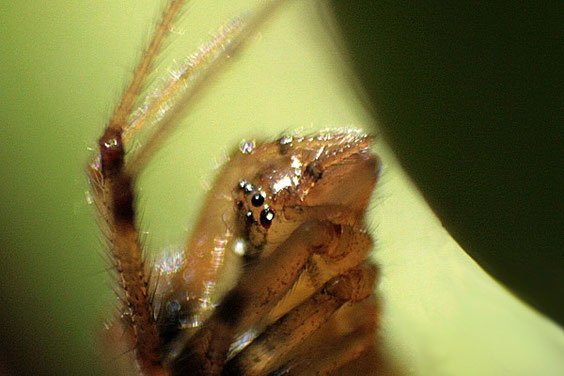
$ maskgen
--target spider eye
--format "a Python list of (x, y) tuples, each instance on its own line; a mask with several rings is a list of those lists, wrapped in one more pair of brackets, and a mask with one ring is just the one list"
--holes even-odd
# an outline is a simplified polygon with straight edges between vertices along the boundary
[(257, 193), (251, 198), (251, 202), (253, 206), (258, 207), (264, 204), (265, 198), (262, 194), (258, 193)]
[(260, 217), (260, 222), (263, 227), (267, 229), (269, 228), (275, 215), (274, 211), (268, 208), (266, 208), (261, 212)]

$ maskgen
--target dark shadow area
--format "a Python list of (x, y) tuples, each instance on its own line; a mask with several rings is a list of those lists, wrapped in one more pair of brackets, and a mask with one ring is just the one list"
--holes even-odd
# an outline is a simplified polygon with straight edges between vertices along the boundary
[(466, 2), (403, 2), (359, 0), (333, 2), (354, 66), (370, 99), (370, 105), (382, 126), (383, 131), (406, 169), (451, 234), (483, 268), (526, 301), (560, 323), (564, 323), (564, 310), (563, 185), (563, 109), (562, 80), (557, 78), (563, 65), (560, 55), (564, 38), (562, 24), (562, 5), (558, 3), (509, 3), (497, 4)]

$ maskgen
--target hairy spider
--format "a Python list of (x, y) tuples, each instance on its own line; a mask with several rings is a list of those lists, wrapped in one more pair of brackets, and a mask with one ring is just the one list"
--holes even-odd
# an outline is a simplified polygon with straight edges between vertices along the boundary
[[(237, 52), (251, 33), (271, 14), (279, 2), (271, 2), (247, 19), (239, 18), (225, 25), (214, 40), (189, 57), (177, 73), (143, 98), (142, 90), (163, 42), (184, 4), (183, 0), (169, 0), (128, 86), (99, 141), (99, 153), (88, 166), (88, 175), (120, 287), (118, 294), (123, 302), (121, 319), (126, 335), (121, 338), (125, 347), (133, 348), (138, 371), (143, 375), (298, 374), (357, 373), (362, 368), (352, 362), (361, 356), (370, 360), (377, 320), (377, 306), (372, 296), (378, 271), (366, 258), (372, 247), (372, 239), (363, 226), (364, 214), (378, 176), (379, 160), (369, 149), (371, 138), (352, 129), (330, 130), (307, 136), (285, 136), (274, 142), (260, 144), (244, 140), (223, 167), (209, 193), (200, 218), (178, 266), (170, 273), (162, 273), (159, 265), (145, 267), (136, 220), (135, 183), (140, 171), (207, 79), (219, 69), (226, 58)], [(149, 121), (153, 121), (155, 130), (138, 150), (130, 153), (132, 137)]]

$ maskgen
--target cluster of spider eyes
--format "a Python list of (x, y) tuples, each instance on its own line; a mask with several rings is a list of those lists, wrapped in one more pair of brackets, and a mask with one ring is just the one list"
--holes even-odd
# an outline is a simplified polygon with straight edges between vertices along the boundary
[[(250, 202), (253, 207), (260, 207), (264, 205), (263, 209), (260, 214), (260, 223), (265, 229), (269, 228), (275, 216), (275, 212), (267, 205), (265, 205), (265, 193), (260, 190), (250, 183), (243, 180), (240, 180), (239, 186), (243, 191), (245, 196), (252, 195)], [(250, 210), (244, 215), (249, 223), (254, 223), (255, 221), (252, 210)]]

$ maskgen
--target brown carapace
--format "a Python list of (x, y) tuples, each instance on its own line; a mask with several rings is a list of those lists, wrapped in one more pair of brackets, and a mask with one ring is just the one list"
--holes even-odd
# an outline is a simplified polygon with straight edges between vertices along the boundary
[[(99, 141), (99, 154), (88, 166), (89, 179), (120, 286), (118, 293), (123, 302), (121, 320), (126, 334), (120, 337), (125, 347), (133, 349), (137, 372), (144, 375), (253, 375), (369, 373), (379, 311), (373, 294), (378, 270), (367, 258), (374, 245), (364, 226), (364, 215), (378, 176), (380, 161), (370, 150), (370, 138), (356, 130), (344, 129), (330, 130), (303, 137), (285, 136), (275, 141), (259, 144), (253, 141), (243, 141), (223, 167), (210, 191), (199, 220), (186, 247), (176, 255), (177, 264), (173, 271), (163, 272), (162, 265), (145, 266), (136, 222), (135, 183), (142, 166), (150, 159), (152, 147), (184, 109), (190, 97), (202, 85), (196, 80), (188, 92), (179, 94), (176, 102), (180, 109), (174, 109), (156, 123), (155, 131), (136, 154), (126, 156), (131, 136), (136, 132), (140, 118), (171, 98), (171, 94), (161, 89), (162, 100), (154, 100), (142, 115), (133, 111), (140, 98), (141, 89), (165, 37), (182, 6), (182, 1), (170, 0), (128, 88)], [(206, 73), (198, 72), (198, 79), (203, 83), (228, 54), (234, 54), (263, 17), (265, 13), (248, 21), (233, 35), (215, 41), (219, 52), (206, 48), (207, 56), (200, 54)], [(183, 79), (177, 75), (166, 88)], [(365, 360), (360, 365), (356, 360), (361, 357)], [(271, 13), (273, 4), (265, 8)]]

